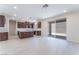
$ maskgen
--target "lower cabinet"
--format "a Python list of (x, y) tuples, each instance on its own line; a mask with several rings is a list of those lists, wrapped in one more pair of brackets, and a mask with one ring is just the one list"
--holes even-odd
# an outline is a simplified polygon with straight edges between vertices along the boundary
[(19, 32), (19, 34), (18, 35), (20, 39), (25, 38), (33, 37), (33, 32)]
[(1, 32), (0, 35), (0, 41), (8, 40), (8, 32)]
[(40, 36), (41, 36), (41, 31), (37, 31), (37, 35)]
[(41, 36), (41, 31), (34, 31), (34, 35)]

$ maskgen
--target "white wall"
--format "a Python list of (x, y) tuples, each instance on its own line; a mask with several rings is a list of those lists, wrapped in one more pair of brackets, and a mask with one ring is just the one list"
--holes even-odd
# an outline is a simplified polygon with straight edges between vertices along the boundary
[(79, 13), (75, 13), (77, 14), (74, 14), (67, 16), (67, 39), (70, 41), (79, 42)]
[(49, 29), (48, 22), (51, 21), (55, 20), (56, 19), (60, 19), (66, 17), (67, 19), (67, 30), (66, 28), (67, 34), (67, 40), (75, 42), (78, 42), (79, 44), (79, 12), (77, 13), (72, 13), (64, 15), (58, 16), (57, 17), (48, 19), (42, 22), (42, 32), (43, 36), (47, 36), (49, 33)]

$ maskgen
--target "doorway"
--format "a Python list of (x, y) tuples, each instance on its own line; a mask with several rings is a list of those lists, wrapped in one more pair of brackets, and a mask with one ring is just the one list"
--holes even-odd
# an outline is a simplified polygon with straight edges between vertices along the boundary
[(12, 36), (16, 36), (16, 21), (14, 20), (10, 20), (9, 23), (9, 35)]

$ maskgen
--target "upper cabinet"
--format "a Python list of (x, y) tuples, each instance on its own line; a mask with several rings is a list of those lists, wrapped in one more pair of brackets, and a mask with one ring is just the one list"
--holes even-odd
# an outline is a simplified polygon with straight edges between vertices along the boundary
[(5, 16), (1, 15), (0, 16), (0, 27), (4, 27), (5, 23)]
[(34, 23), (31, 23), (31, 28), (34, 28)]
[(25, 22), (18, 22), (18, 28), (26, 28), (26, 26)]
[(28, 22), (18, 22), (18, 28), (34, 28), (34, 23)]
[(38, 28), (41, 28), (41, 22), (38, 22), (37, 25)]
[(25, 22), (26, 24), (26, 28), (34, 28), (34, 23), (29, 22)]

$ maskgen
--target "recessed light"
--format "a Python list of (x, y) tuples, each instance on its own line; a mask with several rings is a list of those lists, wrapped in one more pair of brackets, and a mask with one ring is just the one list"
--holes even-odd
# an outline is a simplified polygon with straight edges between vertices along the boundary
[(15, 9), (18, 7), (16, 6), (12, 7)]
[(64, 10), (64, 13), (68, 11), (66, 10)]

